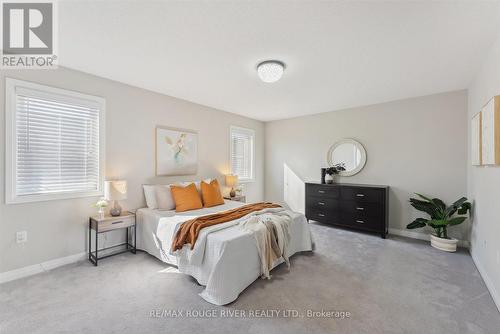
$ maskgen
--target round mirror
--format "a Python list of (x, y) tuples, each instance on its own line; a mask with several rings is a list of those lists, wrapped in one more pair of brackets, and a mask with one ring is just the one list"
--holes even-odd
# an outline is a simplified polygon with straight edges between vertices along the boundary
[(327, 159), (329, 166), (333, 166), (339, 164), (343, 164), (345, 168), (345, 171), (341, 171), (338, 175), (345, 176), (351, 176), (356, 174), (361, 171), (364, 166), (366, 162), (366, 152), (363, 146), (358, 142), (352, 139), (344, 139), (331, 146), (328, 152)]

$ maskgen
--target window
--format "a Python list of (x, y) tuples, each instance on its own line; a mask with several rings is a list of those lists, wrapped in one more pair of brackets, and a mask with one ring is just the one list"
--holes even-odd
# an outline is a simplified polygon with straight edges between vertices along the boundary
[(253, 130), (234, 126), (230, 126), (230, 152), (231, 174), (237, 175), (240, 182), (248, 182), (254, 180), (254, 139), (255, 135)]
[(15, 203), (100, 195), (102, 191), (104, 164), (104, 99), (69, 91), (12, 79), (6, 79), (6, 203)]

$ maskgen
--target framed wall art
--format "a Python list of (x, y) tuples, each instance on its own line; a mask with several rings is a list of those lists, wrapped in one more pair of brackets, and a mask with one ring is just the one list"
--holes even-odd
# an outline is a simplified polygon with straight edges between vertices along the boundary
[(156, 126), (156, 176), (188, 175), (197, 173), (198, 165), (198, 134), (194, 131), (160, 126)]

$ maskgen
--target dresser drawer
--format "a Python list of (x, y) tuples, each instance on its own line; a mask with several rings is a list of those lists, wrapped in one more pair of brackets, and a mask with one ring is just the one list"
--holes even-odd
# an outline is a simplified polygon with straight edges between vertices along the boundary
[(384, 194), (383, 190), (364, 187), (342, 187), (341, 192), (341, 198), (347, 200), (362, 202), (383, 203)]
[(337, 199), (321, 196), (308, 196), (306, 199), (306, 207), (311, 208), (309, 209), (326, 210), (338, 210), (339, 206), (339, 200)]
[(360, 215), (352, 214), (347, 214), (343, 213), (340, 220), (339, 224), (340, 224), (357, 228), (368, 229), (378, 231), (382, 231), (383, 222), (381, 218), (377, 217), (364, 217)]
[(335, 212), (331, 211), (312, 208), (306, 208), (306, 215), (307, 219), (309, 219), (320, 222), (332, 224), (340, 222), (339, 221), (340, 216), (338, 212)]
[(359, 201), (343, 200), (339, 202), (342, 209), (342, 213), (353, 215), (358, 215), (364, 217), (382, 217), (384, 212), (384, 208), (382, 203), (375, 203)]
[(331, 186), (316, 184), (307, 184), (306, 189), (306, 197), (313, 196), (325, 197), (332, 198), (339, 198), (340, 196), (340, 187), (335, 186)]

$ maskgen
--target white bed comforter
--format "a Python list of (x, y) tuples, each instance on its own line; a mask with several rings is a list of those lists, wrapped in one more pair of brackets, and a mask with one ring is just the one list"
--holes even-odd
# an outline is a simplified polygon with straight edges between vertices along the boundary
[[(199, 295), (211, 304), (222, 305), (227, 304), (237, 299), (238, 295), (261, 274), (261, 266), (257, 248), (254, 237), (240, 228), (237, 223), (249, 216), (240, 219), (202, 229), (193, 250), (187, 245), (175, 254), (170, 253), (171, 243), (180, 224), (195, 217), (223, 211), (240, 206), (245, 204), (233, 201), (228, 201), (223, 205), (180, 213), (148, 209), (139, 209), (137, 213), (138, 224), (137, 247), (147, 252), (165, 262), (177, 266), (180, 272), (190, 275), (196, 279), (206, 289)], [(312, 250), (312, 243), (310, 231), (304, 215), (280, 208), (262, 210), (268, 212), (287, 213), (291, 218), (291, 238), (289, 247), (291, 255), (297, 252)], [(283, 262), (282, 258), (275, 263), (273, 267)]]

